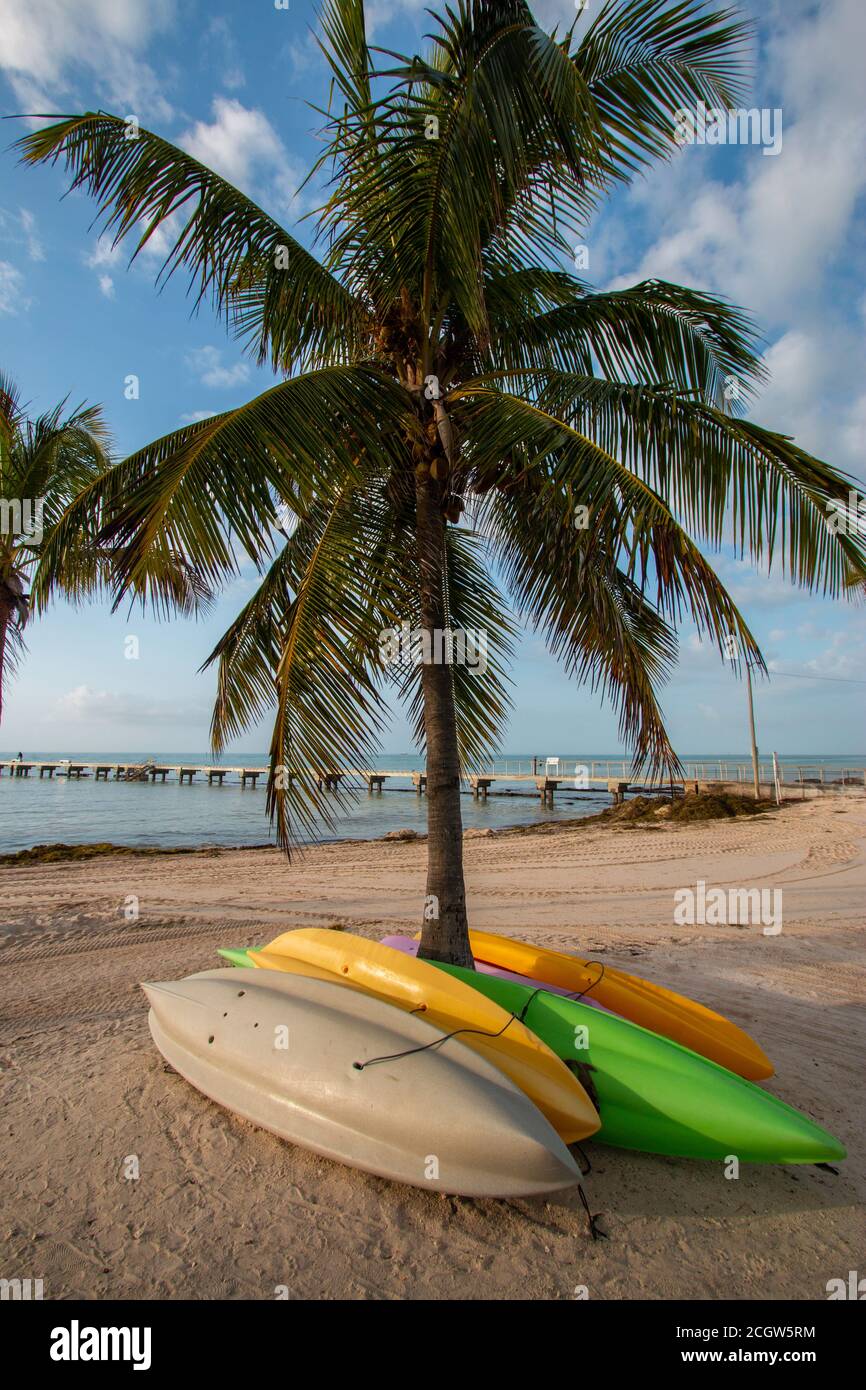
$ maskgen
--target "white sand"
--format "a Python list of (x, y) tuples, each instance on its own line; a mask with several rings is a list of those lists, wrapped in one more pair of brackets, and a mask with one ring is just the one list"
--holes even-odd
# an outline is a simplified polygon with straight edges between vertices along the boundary
[[(721, 1165), (636, 1155), (590, 1143), (589, 1199), (610, 1239), (591, 1242), (576, 1192), (548, 1201), (485, 1202), (445, 1198), (386, 1182), (316, 1158), (226, 1114), (165, 1068), (149, 1037), (140, 980), (174, 978), (218, 965), (215, 947), (261, 943), (290, 926), (338, 924), (373, 936), (418, 927), (424, 888), (424, 846), (383, 842), (317, 848), (289, 867), (275, 851), (228, 851), (149, 859), (133, 857), (0, 869), (0, 1058), (2, 1065), (0, 1276), (44, 1278), (46, 1297), (271, 1297), (284, 1284), (292, 1297), (473, 1298), (570, 1298), (579, 1284), (594, 1298), (826, 1299), (826, 1281), (864, 1266), (864, 1065), (866, 802), (826, 800), (794, 805), (768, 819), (634, 830), (586, 827), (466, 841), (471, 924), (602, 957), (706, 1002), (752, 1032), (777, 1065), (768, 1087), (836, 1133), (850, 1149), (838, 1176), (815, 1168), (744, 1167), (738, 1181), (725, 1180)], [(784, 888), (784, 931), (768, 938), (756, 927), (674, 926), (673, 891), (700, 880), (723, 886)], [(141, 1164), (138, 1182), (123, 1178), (123, 1159), (134, 1153)], [(133, 893), (141, 902), (138, 922), (125, 921), (123, 906)]]

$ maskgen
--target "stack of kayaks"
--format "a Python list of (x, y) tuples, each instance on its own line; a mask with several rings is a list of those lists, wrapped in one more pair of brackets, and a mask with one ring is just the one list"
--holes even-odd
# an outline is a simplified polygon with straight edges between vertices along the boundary
[(819, 1163), (844, 1158), (843, 1146), (812, 1120), (753, 1083), (772, 1074), (772, 1066), (758, 1045), (730, 1021), (689, 999), (623, 972), (490, 933), (471, 934), (476, 971), (416, 959), (418, 940), (394, 935), (379, 943), (339, 930), (301, 929), (284, 933), (260, 950), (221, 950), (231, 966), (170, 983), (147, 985), (152, 1035), (164, 1057), (197, 1088), (225, 1107), (303, 1147), (389, 1178), (436, 1190), (478, 1196), (512, 1196), (548, 1192), (578, 1183), (581, 1173), (566, 1146), (591, 1136), (616, 1147), (690, 1158), (778, 1163)]

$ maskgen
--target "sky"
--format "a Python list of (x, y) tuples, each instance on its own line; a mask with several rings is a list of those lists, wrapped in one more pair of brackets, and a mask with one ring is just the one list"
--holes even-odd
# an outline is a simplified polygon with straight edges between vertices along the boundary
[[(745, 0), (740, 8), (757, 22), (751, 105), (782, 112), (782, 149), (770, 156), (759, 146), (688, 146), (607, 202), (586, 232), (589, 266), (581, 274), (603, 289), (655, 276), (722, 294), (749, 309), (760, 327), (770, 381), (750, 414), (866, 484), (866, 249), (863, 217), (866, 159), (862, 56), (866, 43), (866, 7), (861, 0)], [(325, 104), (327, 72), (312, 35), (317, 8), (306, 0), (146, 0), (0, 0), (0, 109), (3, 115), (106, 109), (138, 120), (218, 170), (305, 241), (310, 223), (295, 224), (315, 203), (314, 189), (296, 191), (319, 151), (312, 103)], [(7, 121), (0, 144), (0, 368), (13, 376), (32, 415), (67, 399), (102, 403), (120, 456), (189, 421), (239, 404), (273, 383), (272, 375), (245, 358), (206, 305), (193, 316), (180, 279), (156, 293), (159, 246), (128, 268), (128, 251), (100, 241), (92, 227), (95, 207), (83, 194), (68, 196), (60, 169), (19, 167), (9, 144), (36, 123)], [(205, 750), (215, 676), (197, 670), (254, 586), (254, 575), (242, 571), (206, 620), (164, 622), (98, 605), (56, 607), (28, 629), (28, 656), (5, 696), (0, 751)], [(726, 548), (712, 559), (762, 645), (772, 677), (755, 685), (758, 740), (763, 753), (859, 753), (866, 747), (866, 608), (805, 595), (776, 574), (758, 573)], [(512, 751), (615, 753), (621, 746), (611, 704), (565, 677), (535, 633), (524, 634), (513, 670), (515, 710), (500, 746)], [(749, 744), (743, 684), (685, 622), (678, 667), (660, 698), (677, 751), (745, 753)], [(415, 50), (431, 23), (420, 0), (375, 0), (366, 8), (374, 42), (406, 53)], [(533, 13), (550, 28), (572, 22), (574, 0), (540, 0)], [(397, 711), (382, 751), (408, 752), (412, 738)], [(252, 730), (235, 746), (240, 753), (266, 750), (267, 730)], [(132, 373), (140, 379), (139, 399), (127, 401), (123, 382)]]

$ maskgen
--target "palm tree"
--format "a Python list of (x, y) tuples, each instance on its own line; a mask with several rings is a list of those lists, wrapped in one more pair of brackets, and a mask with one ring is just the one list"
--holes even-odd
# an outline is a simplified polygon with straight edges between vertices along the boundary
[[(428, 864), (423, 956), (469, 964), (460, 803), (461, 772), (494, 744), (509, 705), (506, 670), (515, 625), (505, 595), (572, 673), (609, 693), (636, 763), (671, 773), (679, 767), (664, 727), (657, 691), (677, 656), (675, 621), (684, 613), (724, 650), (732, 634), (749, 662), (762, 662), (747, 625), (702, 552), (731, 534), (742, 554), (781, 566), (796, 584), (837, 594), (866, 561), (860, 542), (829, 533), (824, 511), (850, 484), (787, 438), (732, 414), (726, 395), (746, 401), (763, 376), (750, 320), (722, 299), (654, 279), (620, 292), (597, 292), (572, 273), (575, 240), (603, 196), (673, 150), (677, 109), (737, 103), (750, 31), (731, 11), (710, 11), (702, 0), (614, 0), (581, 35), (544, 33), (523, 0), (461, 0), (438, 18), (429, 56), (398, 56), (368, 47), (363, 0), (326, 0), (322, 45), (333, 76), (321, 158), (313, 172), (324, 183), (314, 254), (236, 188), (160, 137), (103, 111), (62, 118), (19, 142), (26, 162), (63, 162), (73, 185), (97, 199), (104, 231), (141, 249), (159, 228), (172, 239), (161, 277), (181, 271), (278, 382), (251, 402), (159, 438), (87, 487), (47, 542), (48, 559), (88, 517), (116, 550), (118, 597), (139, 581), (155, 546), (169, 546), (214, 588), (235, 571), (238, 553), (259, 565), (263, 581), (211, 654), (219, 675), (211, 733), (215, 750), (275, 707), (267, 801), (283, 845), (321, 821), (315, 770), (369, 764), (394, 686), (409, 706), (428, 762)], [(432, 643), (436, 631), (486, 631), (489, 656), (485, 672), (431, 657), (382, 662), (382, 634), (406, 623)]]
[(81, 407), (64, 417), (65, 402), (35, 419), (26, 418), (16, 387), (10, 379), (0, 373), (0, 715), (2, 719), (3, 695), (9, 677), (17, 667), (24, 649), (23, 632), (31, 613), (30, 579), (38, 560), (44, 531), (56, 523), (65, 508), (86, 485), (103, 474), (107, 463), (105, 429), (99, 407)]
[[(65, 530), (62, 544), (57, 536), (79, 495), (105, 477), (111, 468), (108, 435), (100, 407), (83, 405), (64, 415), (66, 400), (34, 419), (27, 417), (12, 379), (0, 373), (0, 719), (8, 677), (16, 670), (24, 653), (24, 629), (34, 612), (42, 611), (57, 593), (76, 602), (109, 586), (115, 572), (111, 547), (99, 539), (92, 518), (81, 518)], [(179, 555), (170, 555), (157, 545), (134, 583), (134, 597), (166, 612), (196, 613), (208, 602), (207, 589)], [(54, 534), (50, 565), (46, 565), (45, 537)]]

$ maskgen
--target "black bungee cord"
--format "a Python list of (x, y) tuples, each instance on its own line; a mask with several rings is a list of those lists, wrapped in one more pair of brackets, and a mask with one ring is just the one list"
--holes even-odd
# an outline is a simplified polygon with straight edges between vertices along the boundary
[[(400, 1060), (409, 1056), (439, 1047), (453, 1038), (463, 1034), (471, 1034), (493, 1039), (502, 1036), (506, 1030), (513, 1022), (518, 1021), (517, 1016), (512, 1013), (508, 1017), (504, 1025), (496, 1033), (476, 1028), (459, 1028), (428, 1043), (404, 1051), (400, 1053), (373, 1058), (365, 1062), (356, 1062), (352, 1064), (355, 1070), (362, 1071), (368, 1067), (381, 1063), (394, 1060)], [(413, 1014), (426, 1012), (426, 1004), (409, 1011)]]

